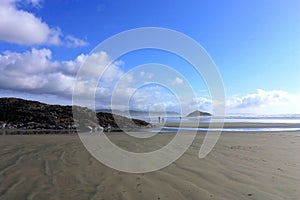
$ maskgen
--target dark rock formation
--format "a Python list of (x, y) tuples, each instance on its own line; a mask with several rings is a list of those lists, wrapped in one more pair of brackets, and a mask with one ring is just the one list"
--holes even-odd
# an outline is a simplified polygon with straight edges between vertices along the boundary
[[(144, 121), (136, 119), (131, 119), (121, 116), (117, 115), (113, 115), (109, 113), (99, 112), (95, 115), (92, 110), (82, 107), (76, 105), (73, 109), (76, 111), (77, 115), (75, 123), (73, 117), (72, 106), (51, 105), (43, 103), (36, 101), (32, 101), (16, 98), (0, 98), (0, 128), (11, 129), (49, 129), (53, 130), (68, 129), (76, 129), (76, 127), (82, 129), (86, 129), (88, 125), (94, 128), (97, 121), (100, 126), (105, 128), (109, 127), (114, 128), (136, 128), (140, 127), (149, 126), (150, 124)], [(90, 120), (91, 116), (97, 116), (98, 119)]]
[(207, 112), (203, 112), (198, 110), (193, 112), (192, 112), (187, 115), (187, 117), (194, 117), (207, 116), (211, 116), (213, 115)]

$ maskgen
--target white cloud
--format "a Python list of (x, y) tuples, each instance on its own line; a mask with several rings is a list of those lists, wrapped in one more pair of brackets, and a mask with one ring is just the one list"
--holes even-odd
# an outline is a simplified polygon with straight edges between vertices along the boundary
[(184, 106), (186, 111), (187, 109), (187, 112), (191, 112), (195, 110), (195, 108), (197, 108), (202, 111), (211, 112), (212, 112), (212, 100), (208, 98), (202, 97), (195, 97), (197, 98), (193, 98), (191, 101), (187, 102), (183, 102), (183, 108)]
[[(42, 49), (38, 50), (33, 48), (32, 50), (21, 53), (7, 51), (0, 55), (0, 89), (18, 91), (36, 94), (48, 94), (66, 97), (70, 98), (71, 96), (77, 71), (85, 60), (89, 60), (89, 73), (93, 74), (97, 70), (103, 70), (111, 62), (107, 54), (104, 52), (95, 53), (89, 56), (82, 54), (78, 56), (73, 60), (67, 61), (52, 61), (52, 52), (48, 49)], [(113, 63), (104, 74), (99, 86), (106, 88), (112, 87), (109, 81), (122, 75), (122, 71)], [(88, 81), (82, 81), (82, 94), (91, 92), (95, 89), (88, 87), (93, 83)], [(91, 81), (95, 81), (92, 78)]]
[(17, 76), (21, 76), (24, 74), (36, 74), (42, 72), (50, 72), (59, 64), (56, 62), (51, 62), (52, 52), (48, 49), (39, 49), (41, 50), (34, 49), (30, 50), (32, 51), (27, 51), (21, 54), (19, 53), (8, 51), (4, 52), (4, 54), (0, 56), (0, 62), (1, 66), (0, 67), (4, 70), (7, 75)]
[(299, 105), (300, 99), (300, 94), (292, 94), (285, 91), (280, 90), (276, 90), (266, 91), (261, 89), (257, 89), (256, 93), (249, 94), (242, 96), (235, 96), (230, 98), (227, 102), (228, 113), (239, 113), (262, 114), (277, 114), (296, 113), (300, 113), (300, 109)]
[[(244, 114), (257, 115), (280, 114), (295, 114), (300, 113), (300, 108), (299, 104), (300, 100), (300, 94), (292, 94), (286, 91), (278, 90), (274, 90), (268, 91), (260, 89), (256, 89), (258, 90), (254, 93), (243, 95), (236, 95), (229, 97), (226, 101), (226, 113), (230, 115), (231, 114)], [(192, 99), (190, 102), (184, 102), (184, 108), (187, 110), (191, 110), (197, 107), (201, 110), (204, 111), (212, 112), (212, 100), (208, 98), (200, 97)]]
[[(93, 94), (96, 89), (90, 86), (98, 82), (96, 90), (97, 107), (110, 108), (111, 102), (112, 92), (115, 92), (116, 103), (115, 108), (120, 109), (127, 109), (129, 105), (131, 109), (148, 110), (156, 110), (160, 109), (180, 111), (180, 104), (184, 114), (199, 109), (203, 111), (211, 112), (212, 99), (203, 97), (191, 98), (183, 90), (177, 90), (183, 94), (175, 94), (189, 98), (182, 98), (182, 102), (167, 88), (159, 85), (149, 84), (144, 87), (137, 88), (137, 82), (141, 78), (140, 73), (125, 74), (121, 69), (124, 63), (120, 61), (112, 62), (108, 54), (104, 52), (94, 53), (90, 55), (80, 54), (75, 59), (66, 61), (52, 61), (52, 51), (46, 48), (40, 49), (34, 49), (21, 53), (7, 51), (0, 54), (0, 90), (5, 92), (10, 94), (15, 93), (22, 93), (31, 94), (35, 97), (39, 95), (50, 95), (69, 99), (70, 101), (74, 85), (76, 73), (84, 62), (86, 67), (85, 75), (88, 79), (79, 80), (79, 92), (83, 97), (87, 94)], [(228, 114), (238, 113), (261, 114), (275, 114), (300, 113), (300, 94), (292, 94), (285, 91), (277, 90), (266, 91), (259, 88), (255, 93), (244, 95), (237, 95), (230, 97), (227, 101), (226, 109)], [(95, 72), (106, 70), (99, 82)], [(116, 83), (120, 84), (115, 89)], [(146, 78), (147, 73), (143, 74)]]
[(175, 85), (179, 85), (183, 83), (183, 79), (182, 79), (178, 77), (174, 78), (176, 79), (170, 84)]
[(68, 35), (67, 37), (66, 35), (65, 42), (67, 47), (77, 47), (86, 46), (88, 43), (84, 40), (82, 40), (70, 35)]
[[(254, 93), (243, 95), (236, 95), (229, 97), (226, 101), (226, 112), (228, 115), (233, 114), (243, 114), (258, 115), (281, 114), (300, 114), (300, 108), (299, 104), (300, 100), (300, 94), (292, 94), (286, 91), (278, 90), (272, 90), (268, 91), (260, 89), (256, 89), (258, 90)], [(212, 112), (212, 101), (210, 98), (198, 97), (188, 102), (183, 102), (183, 106), (184, 110), (189, 112), (196, 108), (205, 111)]]
[(134, 92), (131, 97), (129, 104), (131, 109), (140, 110), (156, 111), (171, 110), (178, 110), (179, 108), (179, 103), (176, 97), (165, 88), (158, 85), (153, 84), (145, 87), (140, 88), (136, 90), (134, 90)]
[[(0, 3), (0, 40), (7, 42), (12, 43), (23, 45), (34, 45), (38, 44), (59, 45), (65, 44), (65, 45), (74, 47), (75, 46), (82, 46), (88, 44), (84, 41), (76, 38), (72, 36), (66, 36), (64, 40), (62, 33), (60, 29), (56, 27), (51, 27), (41, 19), (37, 17), (32, 13), (17, 8), (16, 4), (22, 0), (2, 0)], [(36, 7), (40, 6), (40, 0), (28, 0), (24, 3), (29, 3)]]

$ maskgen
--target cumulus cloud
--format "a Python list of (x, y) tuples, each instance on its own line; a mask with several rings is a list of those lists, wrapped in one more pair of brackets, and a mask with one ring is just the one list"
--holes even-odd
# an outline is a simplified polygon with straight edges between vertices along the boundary
[(170, 110), (178, 110), (180, 109), (178, 100), (174, 94), (173, 94), (165, 88), (161, 86), (153, 84), (150, 84), (150, 85), (134, 90), (134, 92), (130, 99), (129, 106), (130, 104), (130, 108), (137, 110), (159, 111)]
[(196, 107), (197, 108), (201, 110), (201, 111), (212, 112), (212, 100), (209, 98), (201, 97), (197, 97), (187, 102), (184, 102), (184, 107), (190, 112), (194, 111)]
[[(121, 70), (124, 63), (120, 61), (113, 62), (106, 52), (97, 52), (89, 55), (81, 54), (72, 60), (60, 61), (54, 61), (52, 58), (52, 51), (46, 48), (38, 49), (33, 48), (31, 51), (26, 51), (21, 53), (8, 51), (3, 52), (0, 56), (0, 89), (2, 94), (6, 93), (9, 94), (24, 93), (29, 94), (26, 96), (50, 95), (53, 100), (54, 96), (71, 100), (76, 75), (82, 64), (85, 63), (84, 79), (77, 81), (78, 85), (78, 93), (84, 97), (88, 94), (95, 94), (97, 104), (97, 108), (110, 108), (112, 96), (114, 93), (115, 103), (114, 108), (124, 110), (130, 108), (132, 109), (153, 111), (164, 110), (169, 110), (180, 111), (182, 108), (183, 114), (199, 109), (205, 111), (212, 112), (212, 102), (210, 98), (200, 97), (194, 98), (190, 98), (184, 89), (178, 89), (179, 94), (162, 86), (148, 83), (143, 87), (140, 87), (135, 83), (142, 82), (148, 73), (144, 72), (138, 73), (126, 73)], [(293, 94), (280, 90), (274, 90), (268, 91), (260, 89), (251, 94), (243, 95), (236, 95), (228, 98), (226, 108), (228, 114), (238, 113), (261, 114), (275, 114), (300, 113), (300, 94)], [(97, 72), (104, 72), (98, 83)], [(177, 95), (181, 95), (189, 98), (183, 98), (181, 103)], [(92, 87), (93, 83), (98, 87)], [(168, 79), (169, 83), (173, 79)], [(175, 88), (180, 88), (177, 84)]]
[[(66, 36), (64, 39), (61, 30), (57, 27), (51, 27), (41, 19), (37, 17), (32, 13), (28, 12), (17, 7), (17, 3), (22, 2), (19, 0), (2, 0), (0, 3), (0, 40), (7, 42), (12, 43), (23, 45), (50, 44), (49, 45), (65, 45), (73, 47), (78, 46), (83, 46), (87, 44), (87, 42), (74, 37), (75, 36)], [(29, 3), (36, 7), (40, 6), (40, 0), (28, 0), (21, 3)]]
[[(271, 114), (295, 114), (300, 113), (300, 108), (299, 104), (300, 100), (300, 94), (293, 94), (286, 91), (280, 90), (269, 90), (257, 89), (254, 93), (243, 95), (236, 95), (229, 97), (226, 101), (226, 112), (228, 115), (235, 114), (266, 115)], [(198, 97), (190, 100), (191, 101), (182, 102), (185, 110), (189, 112), (196, 108), (205, 111), (212, 112), (212, 99), (203, 97)]]
[[(97, 108), (110, 108), (113, 92), (115, 92), (116, 104), (114, 108), (119, 109), (124, 109), (128, 108), (128, 104), (126, 100), (131, 98), (136, 89), (132, 83), (135, 78), (132, 74), (126, 74), (121, 69), (124, 63), (120, 61), (113, 62), (106, 52), (97, 52), (89, 55), (81, 54), (72, 60), (60, 61), (56, 61), (52, 60), (52, 51), (46, 48), (40, 49), (33, 48), (31, 51), (26, 51), (21, 53), (8, 51), (3, 52), (0, 56), (0, 90), (5, 91), (11, 91), (10, 94), (14, 93), (21, 93), (32, 94), (36, 97), (38, 95), (53, 95), (67, 99), (70, 104), (77, 73), (82, 65), (84, 66), (84, 71), (81, 71), (81, 79), (77, 79), (77, 89), (76, 93), (83, 99), (88, 95), (95, 94), (97, 104)], [(145, 108), (140, 105), (148, 105), (157, 103), (157, 100), (162, 101), (166, 101), (164, 93), (152, 90), (141, 90), (137, 96), (145, 98), (133, 98), (133, 102), (134, 108)], [(117, 88), (114, 88), (122, 76), (123, 77)], [(99, 81), (99, 72), (103, 72)]]
[(241, 113), (264, 114), (275, 114), (296, 113), (300, 113), (300, 108), (298, 104), (300, 101), (300, 94), (292, 94), (285, 91), (279, 90), (274, 90), (268, 91), (260, 89), (257, 89), (256, 93), (249, 94), (242, 96), (235, 96), (230, 98), (227, 102), (228, 112), (233, 113)]
[[(75, 76), (82, 63), (89, 59), (89, 73), (93, 74), (97, 70), (104, 70), (111, 61), (105, 52), (100, 52), (89, 55), (82, 54), (78, 56), (73, 60), (60, 62), (52, 60), (52, 54), (51, 50), (45, 48), (41, 49), (37, 49), (33, 48), (32, 50), (21, 53), (7, 51), (0, 55), (0, 89), (5, 90), (19, 91), (36, 94), (49, 94), (71, 98), (75, 80)], [(122, 75), (122, 71), (113, 62), (103, 75), (104, 78), (98, 87), (111, 87), (107, 81)], [(89, 87), (89, 81), (82, 81), (82, 89), (83, 93), (94, 91), (94, 89)]]
[[(227, 98), (226, 103), (226, 112), (228, 115), (233, 114), (245, 114), (256, 115), (279, 114), (283, 114), (300, 113), (300, 109), (299, 105), (300, 99), (300, 94), (292, 94), (286, 91), (278, 90), (269, 90), (269, 91), (261, 89), (257, 89), (254, 93), (243, 95), (235, 95)], [(185, 107), (188, 109), (191, 107), (197, 107), (201, 110), (212, 112), (212, 99), (202, 97), (198, 97), (193, 99), (189, 102), (185, 103)]]

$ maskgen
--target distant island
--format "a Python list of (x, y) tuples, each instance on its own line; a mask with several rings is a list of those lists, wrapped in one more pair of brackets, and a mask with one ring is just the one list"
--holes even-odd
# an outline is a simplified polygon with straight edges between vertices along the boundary
[(193, 112), (192, 112), (187, 115), (187, 117), (194, 117), (207, 116), (211, 116), (213, 115), (207, 112), (204, 112), (197, 110)]
[(94, 112), (88, 108), (77, 106), (73, 108), (80, 113), (80, 120), (74, 121), (73, 117), (72, 106), (52, 105), (36, 101), (26, 100), (18, 98), (0, 98), (0, 129), (10, 129), (43, 130), (41, 129), (50, 130), (61, 130), (65, 129), (74, 130), (88, 130), (93, 129), (96, 127), (100, 127), (105, 130), (109, 129), (116, 130), (120, 130), (120, 128), (127, 128), (132, 129), (142, 127), (151, 126), (151, 124), (142, 120), (132, 119), (126, 117), (105, 112), (97, 112), (96, 115), (98, 121), (98, 125), (88, 119)]

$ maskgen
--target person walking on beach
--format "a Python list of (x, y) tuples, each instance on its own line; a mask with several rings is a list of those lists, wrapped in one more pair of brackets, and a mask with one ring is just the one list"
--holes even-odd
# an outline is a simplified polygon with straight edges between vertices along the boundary
[(107, 127), (107, 132), (111, 132), (111, 125), (109, 123)]
[(160, 123), (160, 116), (158, 116), (158, 123)]

